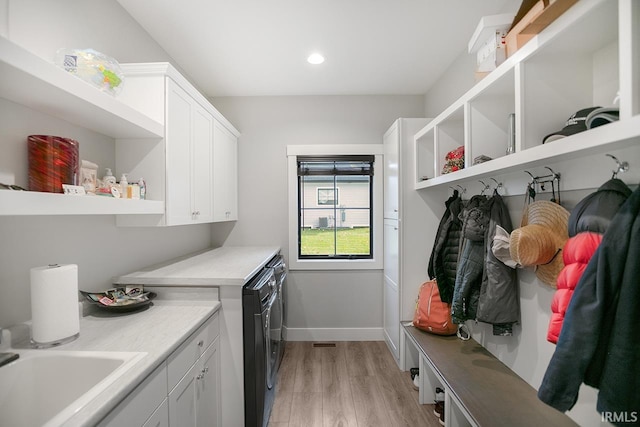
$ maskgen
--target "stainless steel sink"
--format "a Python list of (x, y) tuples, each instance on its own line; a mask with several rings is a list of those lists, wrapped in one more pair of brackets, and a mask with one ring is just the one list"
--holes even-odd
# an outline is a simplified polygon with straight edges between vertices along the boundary
[(0, 368), (0, 426), (19, 426), (23, 427), (38, 426), (51, 427), (61, 425), (75, 413), (81, 409), (146, 355), (139, 352), (104, 352), (41, 350), (18, 350), (20, 358)]

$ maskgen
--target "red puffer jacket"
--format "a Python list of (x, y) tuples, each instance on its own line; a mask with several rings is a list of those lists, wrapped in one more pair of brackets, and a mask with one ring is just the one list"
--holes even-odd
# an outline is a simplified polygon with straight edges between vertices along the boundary
[(569, 238), (563, 250), (563, 258), (565, 266), (558, 276), (557, 283), (557, 290), (552, 301), (552, 312), (546, 340), (555, 344), (561, 332), (563, 321), (574, 290), (578, 285), (583, 272), (586, 266), (599, 245), (612, 219), (620, 207), (630, 195), (631, 191), (625, 183), (618, 179), (612, 179), (606, 182), (593, 193), (588, 195), (578, 203), (572, 211), (568, 221), (568, 230)]
[(602, 240), (602, 234), (591, 232), (584, 232), (578, 234), (567, 241), (564, 247), (563, 252), (564, 268), (560, 273), (557, 280), (557, 290), (553, 298), (551, 305), (552, 312), (547, 335), (547, 340), (555, 344), (560, 334), (565, 314), (575, 288), (591, 258)]

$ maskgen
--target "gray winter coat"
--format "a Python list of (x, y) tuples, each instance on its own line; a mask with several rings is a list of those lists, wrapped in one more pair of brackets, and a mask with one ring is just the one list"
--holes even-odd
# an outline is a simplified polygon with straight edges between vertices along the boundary
[(511, 335), (512, 324), (519, 320), (519, 306), (518, 287), (515, 271), (496, 259), (491, 250), (498, 225), (511, 233), (512, 227), (508, 211), (501, 196), (494, 192), (494, 197), (474, 196), (462, 214), (463, 218), (462, 240), (452, 307), (452, 316), (454, 323), (462, 323), (466, 320), (474, 319), (494, 325), (494, 335)]
[(462, 225), (461, 241), (458, 262), (452, 306), (452, 319), (454, 323), (459, 324), (470, 319), (475, 319), (476, 315), (484, 265), (484, 240), (489, 221), (488, 199), (484, 196), (473, 196), (466, 207), (461, 213)]
[(500, 194), (495, 193), (490, 200), (490, 217), (485, 240), (485, 259), (483, 275), (478, 304), (477, 320), (494, 325), (493, 335), (511, 335), (512, 324), (520, 320), (518, 286), (516, 270), (507, 266), (495, 257), (492, 250), (496, 229), (498, 225), (511, 234), (513, 228), (508, 210)]

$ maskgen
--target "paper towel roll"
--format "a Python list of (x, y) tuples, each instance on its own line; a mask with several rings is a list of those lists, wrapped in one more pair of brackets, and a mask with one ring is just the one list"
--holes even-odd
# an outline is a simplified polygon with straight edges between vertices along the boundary
[(78, 336), (79, 330), (78, 283), (78, 268), (76, 264), (60, 265), (55, 264), (47, 266), (32, 268), (30, 272), (32, 320), (32, 341), (37, 345), (47, 346), (54, 345), (69, 341)]

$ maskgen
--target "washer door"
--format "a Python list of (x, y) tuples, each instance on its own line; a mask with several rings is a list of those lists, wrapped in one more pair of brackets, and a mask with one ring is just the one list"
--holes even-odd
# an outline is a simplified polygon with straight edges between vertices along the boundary
[(266, 343), (266, 347), (267, 383), (268, 389), (272, 389), (275, 385), (277, 372), (278, 356), (280, 351), (281, 341), (282, 317), (282, 308), (278, 301), (279, 294), (274, 286), (267, 308), (264, 325), (264, 335)]

